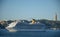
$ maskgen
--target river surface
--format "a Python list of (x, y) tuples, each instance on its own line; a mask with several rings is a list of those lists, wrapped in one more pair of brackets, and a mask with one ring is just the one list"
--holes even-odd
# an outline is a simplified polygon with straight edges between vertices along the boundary
[(47, 30), (43, 31), (23, 31), (11, 32), (4, 31), (0, 31), (0, 37), (60, 37), (60, 30)]

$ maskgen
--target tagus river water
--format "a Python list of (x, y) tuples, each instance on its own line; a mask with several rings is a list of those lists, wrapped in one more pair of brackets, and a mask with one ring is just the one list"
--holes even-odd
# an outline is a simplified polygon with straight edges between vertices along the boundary
[(60, 37), (60, 30), (47, 30), (45, 31), (23, 31), (11, 32), (0, 32), (0, 37)]

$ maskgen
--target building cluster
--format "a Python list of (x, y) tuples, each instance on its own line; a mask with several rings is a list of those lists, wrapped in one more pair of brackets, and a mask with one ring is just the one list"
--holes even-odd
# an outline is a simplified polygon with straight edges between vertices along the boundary
[(55, 28), (60, 29), (60, 21), (55, 21), (43, 19), (42, 20), (38, 20), (32, 19), (31, 21), (25, 20), (15, 20), (11, 21), (13, 20), (4, 21), (0, 21), (0, 29), (3, 28), (7, 27), (9, 24), (16, 21), (21, 23), (32, 24), (30, 25), (39, 24), (45, 24), (45, 25), (47, 29), (50, 28)]
[(7, 21), (3, 20), (5, 21), (0, 21), (0, 29), (3, 28), (7, 27), (7, 26), (13, 22), (17, 22), (16, 21), (20, 23), (22, 23), (34, 25), (37, 24), (35, 25), (40, 24), (40, 25), (43, 24), (47, 27), (45, 28), (53, 28), (60, 29), (60, 21), (57, 21), (57, 13), (54, 18), (55, 20), (56, 21), (44, 19), (39, 20), (33, 19), (29, 21), (27, 20), (9, 20)]

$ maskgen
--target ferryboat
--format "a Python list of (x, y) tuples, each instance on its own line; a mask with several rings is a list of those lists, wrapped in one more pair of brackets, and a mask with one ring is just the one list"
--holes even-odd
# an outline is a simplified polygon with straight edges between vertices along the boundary
[(6, 27), (7, 30), (11, 32), (20, 31), (45, 31), (46, 26), (44, 25), (46, 24), (38, 23), (31, 23), (19, 22), (16, 21), (11, 23), (10, 22), (9, 26)]

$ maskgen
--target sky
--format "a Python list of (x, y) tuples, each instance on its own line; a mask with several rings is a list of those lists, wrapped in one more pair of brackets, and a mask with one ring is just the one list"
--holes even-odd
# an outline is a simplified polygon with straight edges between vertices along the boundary
[(0, 0), (0, 20), (9, 20), (13, 19), (11, 20), (18, 19), (28, 19), (29, 20), (33, 18), (36, 19), (45, 19), (54, 20), (54, 17), (57, 12), (58, 20), (60, 20), (60, 0)]

